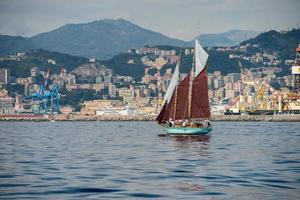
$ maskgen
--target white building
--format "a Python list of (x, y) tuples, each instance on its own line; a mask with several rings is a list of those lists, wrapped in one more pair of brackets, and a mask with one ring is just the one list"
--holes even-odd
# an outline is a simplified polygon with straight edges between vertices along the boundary
[(131, 107), (127, 106), (125, 107), (108, 107), (102, 108), (96, 111), (96, 115), (99, 116), (136, 116), (138, 112), (138, 111), (136, 107)]

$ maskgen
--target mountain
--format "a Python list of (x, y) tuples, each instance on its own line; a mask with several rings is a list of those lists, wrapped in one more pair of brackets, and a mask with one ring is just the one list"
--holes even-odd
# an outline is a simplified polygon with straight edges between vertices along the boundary
[(119, 53), (127, 51), (130, 48), (135, 48), (147, 45), (158, 45), (187, 46), (186, 42), (177, 39), (173, 39), (159, 33), (145, 29), (121, 18), (117, 18), (113, 19), (107, 19), (95, 21), (89, 23), (77, 24), (68, 24), (49, 32), (39, 34), (28, 39), (40, 48), (52, 51), (55, 51), (75, 55), (87, 57), (93, 57), (101, 59), (108, 59)]
[(241, 30), (231, 30), (223, 33), (211, 34), (202, 34), (191, 41), (193, 43), (196, 38), (199, 39), (201, 44), (206, 47), (221, 46), (234, 46), (239, 44), (243, 41), (247, 40), (256, 36), (260, 33), (255, 31)]
[(280, 58), (285, 59), (294, 59), (295, 57), (295, 49), (300, 42), (300, 29), (293, 29), (289, 31), (279, 32), (273, 30), (259, 34), (257, 37), (247, 40), (241, 43), (243, 45), (248, 43), (254, 45), (252, 44), (256, 44), (259, 46), (259, 50), (271, 52), (278, 52)]
[[(141, 27), (121, 18), (115, 18), (113, 19), (107, 19), (99, 20), (87, 23), (77, 24), (68, 24), (51, 31), (39, 34), (30, 38), (0, 35), (0, 55), (4, 55), (10, 53), (22, 52), (37, 48), (79, 56), (92, 57), (104, 60), (109, 59), (118, 54), (126, 52), (130, 48), (134, 48), (146, 46), (164, 45), (184, 47), (193, 46), (193, 42), (188, 42), (168, 37), (164, 35)], [(248, 39), (256, 35), (258, 33), (253, 31), (232, 30), (224, 33), (216, 34), (208, 34), (200, 35), (200, 40), (203, 46), (230, 46), (239, 44), (243, 40)]]
[(18, 52), (25, 52), (29, 50), (34, 49), (35, 47), (33, 43), (27, 39), (20, 36), (16, 36), (0, 35), (0, 56)]

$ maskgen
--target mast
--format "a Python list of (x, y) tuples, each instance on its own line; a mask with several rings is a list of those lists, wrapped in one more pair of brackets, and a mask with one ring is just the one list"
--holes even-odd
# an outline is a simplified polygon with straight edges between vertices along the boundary
[[(173, 119), (177, 118), (176, 117), (177, 103), (178, 99), (176, 98), (178, 98), (177, 94), (178, 90), (178, 85), (180, 81), (180, 73), (179, 74), (179, 79), (177, 81), (177, 85), (175, 89), (175, 102), (173, 110), (174, 111), (173, 114)], [(178, 62), (178, 71), (180, 72), (181, 58), (182, 54), (182, 48), (180, 48), (180, 52)]]
[(194, 76), (194, 72), (195, 62), (194, 64), (195, 60), (195, 56), (196, 50), (194, 50), (194, 52), (192, 62), (192, 66), (190, 78), (189, 84), (188, 99), (188, 118), (192, 117), (191, 116), (191, 111), (192, 95), (192, 88)]
[(177, 101), (177, 91), (178, 87), (176, 87), (175, 92), (175, 101), (173, 109), (173, 114), (172, 112), (173, 116), (173, 119), (177, 118), (176, 117)]

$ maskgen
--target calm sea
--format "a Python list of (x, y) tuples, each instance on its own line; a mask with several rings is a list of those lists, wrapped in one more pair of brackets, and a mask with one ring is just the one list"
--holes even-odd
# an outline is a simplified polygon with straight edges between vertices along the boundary
[(140, 199), (144, 198), (163, 199), (278, 199), (300, 199), (300, 123), (274, 122), (213, 122), (214, 129), (208, 136), (196, 137), (162, 137), (163, 130), (154, 122), (0, 122), (0, 199)]

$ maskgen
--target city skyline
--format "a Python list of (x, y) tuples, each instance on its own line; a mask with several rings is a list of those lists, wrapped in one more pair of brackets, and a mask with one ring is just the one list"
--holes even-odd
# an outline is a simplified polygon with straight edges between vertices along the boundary
[(52, 30), (69, 23), (83, 23), (106, 18), (112, 18), (118, 16), (145, 28), (162, 33), (168, 36), (184, 40), (190, 40), (200, 34), (211, 33), (221, 33), (233, 29), (237, 29), (259, 31), (264, 31), (272, 29), (279, 30), (286, 30), (299, 27), (300, 21), (300, 13), (297, 11), (300, 6), (300, 2), (295, 0), (282, 1), (278, 0), (255, 1), (215, 0), (211, 1), (205, 0), (192, 0), (188, 1), (170, 0), (160, 1), (156, 0), (148, 1), (144, 0), (140, 1), (135, 0), (128, 2), (117, 0), (91, 0), (87, 2), (77, 1), (67, 1), (61, 2), (56, 0), (52, 1), (38, 1), (34, 0), (16, 1), (7, 1), (5, 0), (0, 2), (0, 34), (15, 35), (19, 35), (27, 37)]

